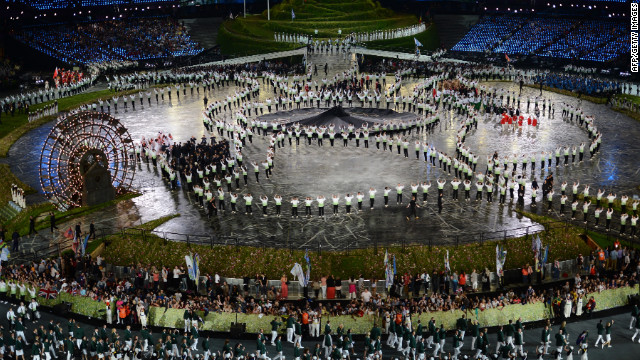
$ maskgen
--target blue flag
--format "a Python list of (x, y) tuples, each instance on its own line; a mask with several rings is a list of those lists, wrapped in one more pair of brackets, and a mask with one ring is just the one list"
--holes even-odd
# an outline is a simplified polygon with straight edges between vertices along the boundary
[(310, 279), (310, 259), (308, 255), (308, 250), (309, 249), (305, 250), (305, 254), (304, 258), (307, 264), (306, 269), (306, 275), (305, 284), (309, 284), (308, 283)]
[(415, 46), (420, 47), (424, 46), (414, 37)]
[(88, 240), (90, 236), (90, 234), (86, 236), (83, 243), (82, 251), (82, 255), (84, 256), (86, 251), (86, 249), (88, 245)]
[(199, 267), (200, 258), (198, 254), (196, 253), (193, 257), (193, 274), (195, 279), (196, 286), (198, 285), (199, 281), (200, 270)]
[(396, 267), (396, 263), (395, 254), (393, 257), (393, 273), (394, 275), (397, 274)]
[(293, 9), (291, 9), (291, 16), (292, 20), (295, 19), (295, 14)]
[(542, 263), (544, 267), (544, 263), (545, 265), (548, 259), (549, 246), (548, 244), (545, 248), (542, 258)]

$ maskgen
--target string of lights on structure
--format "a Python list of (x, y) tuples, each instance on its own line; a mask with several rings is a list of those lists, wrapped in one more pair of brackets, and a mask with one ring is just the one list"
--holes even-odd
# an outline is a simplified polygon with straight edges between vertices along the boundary
[(84, 176), (87, 170), (95, 164), (109, 171), (111, 183), (117, 194), (129, 192), (135, 171), (135, 162), (133, 142), (129, 133), (119, 120), (108, 114), (100, 112), (84, 111), (60, 117), (44, 142), (41, 152), (40, 161), (40, 182), (45, 195), (60, 207), (66, 208), (77, 207), (83, 205)]

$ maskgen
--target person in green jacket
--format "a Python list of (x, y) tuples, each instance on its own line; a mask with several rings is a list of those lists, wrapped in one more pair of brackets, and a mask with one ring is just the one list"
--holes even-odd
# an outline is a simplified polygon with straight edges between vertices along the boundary
[(396, 340), (395, 327), (395, 323), (392, 319), (392, 321), (390, 321), (388, 331), (388, 338), (386, 344), (388, 346), (393, 347), (394, 344)]
[(466, 318), (464, 314), (456, 321), (456, 328), (458, 331), (459, 336), (462, 341), (463, 339), (468, 327), (468, 323)]
[(210, 340), (208, 336), (205, 338), (204, 338), (201, 344), (201, 348), (202, 346), (204, 360), (208, 360), (211, 355), (210, 344)]
[(371, 328), (370, 335), (371, 341), (375, 342), (380, 341), (381, 337), (381, 331), (380, 327), (378, 327), (376, 322), (375, 321), (372, 330)]
[(632, 330), (634, 326), (637, 322), (636, 323), (636, 319), (640, 314), (640, 310), (638, 307), (638, 305), (634, 305), (631, 312), (631, 317), (630, 321), (629, 330)]
[[(632, 341), (635, 341), (635, 337), (639, 334), (640, 334), (640, 313), (639, 313), (636, 318), (635, 327), (635, 331), (633, 336), (632, 337)], [(640, 343), (640, 340), (639, 341)]]
[(303, 352), (302, 359), (303, 360), (311, 360), (311, 356), (310, 351), (308, 348), (305, 348)]
[(404, 344), (404, 340), (405, 333), (404, 335), (405, 328), (401, 325), (403, 324), (397, 324), (396, 329), (396, 337), (397, 347), (397, 351), (401, 351)]
[(506, 342), (513, 347), (514, 343), (513, 344), (513, 339), (515, 332), (515, 328), (513, 324), (513, 321), (510, 319), (507, 326), (505, 327), (504, 332), (506, 336)]
[[(128, 324), (126, 328), (124, 331), (124, 340), (126, 347), (125, 346), (125, 351), (127, 351), (131, 349), (132, 347), (132, 337), (131, 326), (129, 325)], [(165, 336), (162, 338), (166, 339), (166, 332), (162, 331)]]
[(86, 336), (83, 336), (82, 341), (80, 347), (80, 349), (82, 353), (83, 358), (87, 359), (89, 351), (89, 341)]
[(417, 355), (417, 359), (420, 360), (426, 359), (425, 358), (425, 342), (424, 338), (421, 338), (416, 344), (416, 349), (415, 351)]
[(337, 345), (333, 345), (333, 348), (331, 354), (331, 359), (334, 360), (339, 360), (342, 358), (342, 354), (340, 349)]
[[(165, 359), (167, 355), (167, 353), (164, 342), (162, 336), (158, 341), (154, 351), (158, 359)], [(206, 360), (208, 360), (207, 354), (206, 351), (203, 355)]]
[[(233, 354), (231, 354), (231, 356), (237, 358), (244, 357), (245, 352), (245, 348), (241, 343), (237, 343), (234, 348)], [(264, 352), (266, 355), (266, 349), (265, 347)]]
[(74, 349), (74, 345), (73, 336), (71, 335), (69, 335), (67, 339), (64, 342), (64, 350), (67, 355), (67, 359), (73, 357)]
[(475, 346), (478, 339), (479, 333), (479, 326), (477, 321), (475, 320), (471, 320), (471, 324), (469, 327), (469, 331), (472, 337), (471, 342), (471, 351), (474, 351), (476, 347)]
[(23, 338), (20, 336), (18, 336), (15, 342), (15, 359), (22, 358), (22, 360), (25, 360), (24, 354), (24, 350), (26, 345)]
[(321, 347), (319, 343), (315, 343), (317, 344), (315, 346), (311, 353), (311, 356), (320, 359), (322, 356), (322, 351)]
[(505, 342), (503, 345), (501, 345), (498, 352), (500, 353), (501, 359), (510, 359), (514, 358), (512, 351), (513, 349), (511, 345)]
[(605, 334), (606, 342), (602, 344), (602, 347), (603, 349), (606, 344), (608, 346), (606, 347), (611, 347), (611, 327), (613, 326), (614, 322), (614, 320), (612, 320), (606, 324), (605, 327)]
[(349, 340), (345, 334), (342, 339), (341, 348), (343, 357), (349, 357), (349, 348), (350, 344)]
[(31, 353), (32, 359), (33, 360), (41, 360), (42, 351), (42, 347), (38, 339), (35, 339), (32, 345)]
[(344, 341), (347, 342), (348, 346), (347, 347), (352, 356), (356, 355), (355, 354), (354, 349), (354, 343), (351, 330), (349, 327), (345, 336), (346, 340)]
[(437, 358), (438, 357), (438, 353), (440, 349), (440, 340), (439, 331), (436, 329), (433, 333), (433, 339), (432, 339), (434, 346), (434, 351), (432, 352), (432, 356)]
[(431, 349), (433, 344), (436, 343), (436, 344), (439, 342), (434, 340), (435, 332), (436, 334), (437, 330), (434, 317), (432, 317), (429, 322), (428, 325), (429, 336), (427, 338), (427, 348)]
[[(196, 321), (192, 322), (191, 334), (193, 338), (193, 342), (191, 346), (191, 347), (192, 352), (197, 350), (197, 345), (199, 341), (199, 332)], [(145, 351), (148, 344), (152, 341), (152, 337), (148, 330), (146, 328), (142, 330), (147, 332), (146, 333), (144, 337), (143, 337), (145, 341)]]
[(342, 352), (342, 350), (343, 342), (341, 337), (337, 337), (335, 342), (334, 344), (338, 349), (340, 352), (341, 354)]
[(524, 349), (523, 351), (524, 340), (523, 335), (522, 328), (518, 328), (514, 335), (515, 349), (518, 354), (523, 357), (524, 357)]
[(16, 341), (15, 333), (11, 331), (10, 335), (6, 341), (6, 344), (9, 350), (9, 354), (12, 358), (15, 355)]
[(504, 344), (505, 346), (505, 337), (503, 329), (503, 326), (500, 326), (496, 335), (497, 336), (496, 353), (499, 353), (500, 349)]
[(329, 358), (331, 355), (333, 348), (333, 342), (330, 334), (325, 332), (324, 338), (323, 341), (323, 346), (325, 350), (325, 358)]
[(524, 325), (521, 318), (518, 318), (515, 325), (515, 331), (522, 330), (523, 336), (524, 339)]
[(477, 359), (481, 356), (482, 352), (482, 350), (484, 347), (484, 341), (482, 336), (484, 332), (480, 331), (476, 341), (475, 345), (477, 345), (477, 349), (474, 358)]
[(73, 332), (73, 336), (75, 339), (76, 344), (79, 348), (83, 339), (85, 335), (84, 330), (80, 325), (79, 323), (76, 323), (76, 327)]
[(191, 357), (190, 347), (189, 346), (187, 337), (183, 337), (179, 347), (180, 355), (183, 358), (187, 357)]
[(463, 344), (463, 342), (460, 336), (460, 331), (456, 330), (452, 338), (453, 343), (454, 353), (453, 358), (457, 360), (457, 357), (460, 353), (460, 349), (462, 348)]
[(562, 329), (561, 328), (555, 336), (556, 353), (561, 353), (564, 348), (567, 344), (565, 336)]
[(183, 312), (184, 328), (184, 332), (186, 333), (190, 331), (191, 329), (191, 324), (192, 316), (191, 312), (188, 308)]
[(416, 331), (416, 335), (415, 337), (417, 342), (421, 340), (423, 335), (423, 332), (424, 330), (420, 320), (418, 320)]
[[(89, 342), (89, 354), (92, 359), (95, 359), (97, 356), (97, 339), (94, 337), (93, 336)], [(52, 352), (52, 355), (55, 355), (55, 351), (51, 351), (51, 348), (49, 348), (50, 350), (48, 351)]]
[(106, 345), (103, 339), (101, 337), (98, 341), (98, 342), (96, 345), (96, 350), (98, 358), (99, 359), (104, 359), (105, 352), (108, 350)]
[(30, 344), (26, 341), (26, 337), (24, 331), (25, 331), (25, 327), (20, 316), (18, 318), (15, 324), (14, 330), (17, 338), (21, 338), (25, 345), (29, 345)]
[[(598, 322), (597, 327), (597, 334), (598, 336), (596, 341), (594, 345), (596, 347), (598, 346), (600, 342), (604, 343), (605, 342), (604, 339), (605, 331), (603, 321), (602, 319)], [(632, 337), (632, 341), (634, 341), (634, 337)]]
[(286, 337), (287, 335), (286, 341), (290, 343), (293, 343), (294, 337), (295, 323), (295, 319), (292, 314), (287, 318), (286, 327)]
[(542, 331), (541, 336), (541, 344), (543, 347), (543, 355), (546, 355), (548, 352), (548, 348), (550, 344), (550, 333), (549, 325), (545, 325), (545, 326)]
[(440, 346), (439, 350), (440, 352), (444, 352), (444, 350), (446, 339), (446, 332), (442, 323), (439, 330), (439, 336)]
[(364, 343), (364, 358), (367, 358), (367, 354), (370, 353), (369, 350), (369, 348), (371, 344), (370, 332), (368, 332), (365, 334)]
[(301, 348), (302, 350), (300, 343), (296, 341), (294, 345), (293, 351), (294, 355), (293, 355), (295, 360), (300, 360), (301, 356)]
[(294, 338), (294, 342), (301, 344), (302, 338), (302, 329), (300, 321), (296, 320), (296, 321), (294, 324), (294, 333), (295, 337)]
[(284, 359), (282, 347), (281, 336), (277, 336), (275, 343), (276, 351), (276, 355), (272, 360)]
[(415, 359), (416, 346), (417, 346), (416, 338), (416, 334), (417, 333), (413, 332), (409, 335), (408, 341), (408, 345), (406, 353), (410, 358)]
[(283, 323), (277, 320), (279, 320), (278, 317), (276, 317), (270, 322), (271, 328), (272, 337), (271, 341), (271, 345), (274, 346), (276, 338), (280, 338), (278, 336), (278, 330), (279, 328), (282, 324)]
[(67, 325), (68, 335), (69, 335), (73, 336), (73, 333), (75, 329), (75, 320), (72, 318), (70, 318), (67, 323)]
[(223, 345), (222, 350), (223, 357), (227, 354), (231, 354), (232, 352), (232, 348), (228, 339), (225, 339), (225, 341)]
[(481, 350), (483, 355), (488, 356), (489, 356), (489, 349), (490, 345), (488, 337), (488, 330), (486, 327), (483, 332), (481, 332), (482, 343), (482, 347), (479, 349)]

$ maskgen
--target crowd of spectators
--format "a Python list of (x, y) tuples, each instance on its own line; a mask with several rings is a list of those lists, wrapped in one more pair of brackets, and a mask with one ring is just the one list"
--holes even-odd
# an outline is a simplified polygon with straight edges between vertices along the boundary
[(507, 39), (499, 44), (494, 50), (496, 53), (518, 54), (527, 55), (534, 53), (539, 49), (551, 43), (560, 36), (567, 33), (571, 27), (575, 24), (575, 20), (565, 19), (536, 18), (526, 22), (520, 29)]
[(130, 4), (132, 5), (143, 4), (147, 5), (155, 3), (164, 3), (171, 2), (171, 0), (79, 0), (11, 0), (13, 2), (22, 3), (38, 10), (62, 9), (69, 8), (74, 8), (79, 5), (85, 7), (91, 7), (115, 5), (121, 5)]
[[(581, 60), (606, 61), (619, 56), (625, 52), (629, 52), (629, 47), (619, 46), (613, 45), (622, 33), (628, 34), (627, 27), (625, 23), (609, 20), (586, 20), (581, 22), (565, 36), (558, 39), (547, 47), (539, 50), (539, 55), (544, 56), (572, 59), (576, 58)], [(607, 52), (607, 57), (600, 54)]]
[(538, 84), (542, 83), (543, 85), (563, 90), (576, 91), (584, 94), (593, 95), (602, 95), (619, 92), (621, 83), (613, 80), (591, 76), (562, 73), (541, 73), (535, 77), (534, 82)]
[(479, 52), (484, 52), (492, 49), (505, 37), (514, 30), (514, 24), (518, 23), (519, 19), (511, 16), (496, 16), (485, 16), (475, 25), (468, 32), (452, 49), (452, 51)]
[(27, 28), (13, 34), (18, 40), (44, 53), (62, 61), (75, 65), (119, 61), (133, 61), (168, 58), (193, 55), (197, 54), (202, 51), (201, 47), (190, 38), (183, 24), (169, 17), (156, 17), (154, 18), (137, 18), (122, 20), (112, 20), (97, 22), (87, 22), (70, 25), (62, 24), (32, 27)]
[(484, 17), (475, 25), (469, 31), (452, 49), (453, 51), (476, 52), (493, 52), (502, 54), (537, 55), (548, 57), (605, 62), (617, 58), (621, 55), (629, 52), (630, 46), (630, 40), (628, 36), (628, 25), (623, 22), (606, 19), (579, 20), (574, 18), (561, 18), (537, 17), (529, 19), (510, 15), (494, 15)]
[[(456, 309), (481, 311), (518, 304), (542, 302), (553, 308), (557, 317), (564, 318), (587, 313), (597, 306), (587, 298), (588, 294), (637, 284), (640, 252), (617, 245), (617, 249), (602, 249), (576, 259), (573, 274), (561, 271), (557, 260), (553, 265), (550, 278), (556, 281), (552, 286), (540, 284), (534, 273), (522, 278), (524, 282), (516, 287), (505, 287), (501, 282), (495, 292), (490, 292), (489, 270), (465, 272), (446, 272), (439, 270), (400, 274), (396, 275), (394, 285), (388, 293), (385, 289), (376, 290), (378, 282), (365, 280), (360, 274), (343, 281), (330, 275), (320, 277), (311, 282), (306, 292), (312, 299), (323, 300), (330, 298), (347, 300), (305, 303), (320, 314), (361, 316), (367, 314), (384, 315), (405, 307), (413, 314)], [(117, 276), (101, 257), (84, 256), (44, 260), (21, 266), (15, 265), (3, 266), (0, 287), (17, 296), (35, 293), (38, 288), (88, 297), (117, 305), (116, 315), (121, 308), (136, 309), (141, 303), (147, 314), (150, 306), (204, 311), (204, 315), (213, 312), (234, 312), (275, 315), (305, 311), (300, 302), (287, 301), (288, 278), (283, 275), (278, 287), (263, 274), (248, 275), (240, 282), (229, 282), (218, 274), (204, 274), (198, 287), (190, 280), (184, 267), (160, 267), (133, 263), (117, 272), (122, 275)], [(126, 323), (139, 323), (136, 311), (122, 312), (128, 317), (120, 320)]]

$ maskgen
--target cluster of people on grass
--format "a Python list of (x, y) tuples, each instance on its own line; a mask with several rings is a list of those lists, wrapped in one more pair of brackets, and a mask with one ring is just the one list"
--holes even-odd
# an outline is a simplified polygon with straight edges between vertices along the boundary
[(58, 112), (58, 104), (57, 99), (54, 103), (46, 105), (42, 108), (34, 111), (30, 111), (28, 114), (28, 121), (30, 122), (35, 121), (44, 117), (56, 115)]
[(54, 100), (58, 100), (62, 98), (75, 95), (86, 90), (95, 82), (96, 78), (94, 77), (89, 78), (85, 77), (82, 81), (59, 87), (61, 88), (49, 87), (42, 89), (24, 91), (20, 93), (12, 94), (0, 99), (0, 113), (4, 112), (6, 116), (10, 113), (13, 117), (16, 113), (29, 113), (29, 107), (37, 104)]
[(19, 186), (15, 184), (11, 184), (11, 197), (13, 202), (22, 208), (26, 208), (26, 199), (24, 189), (20, 188)]

